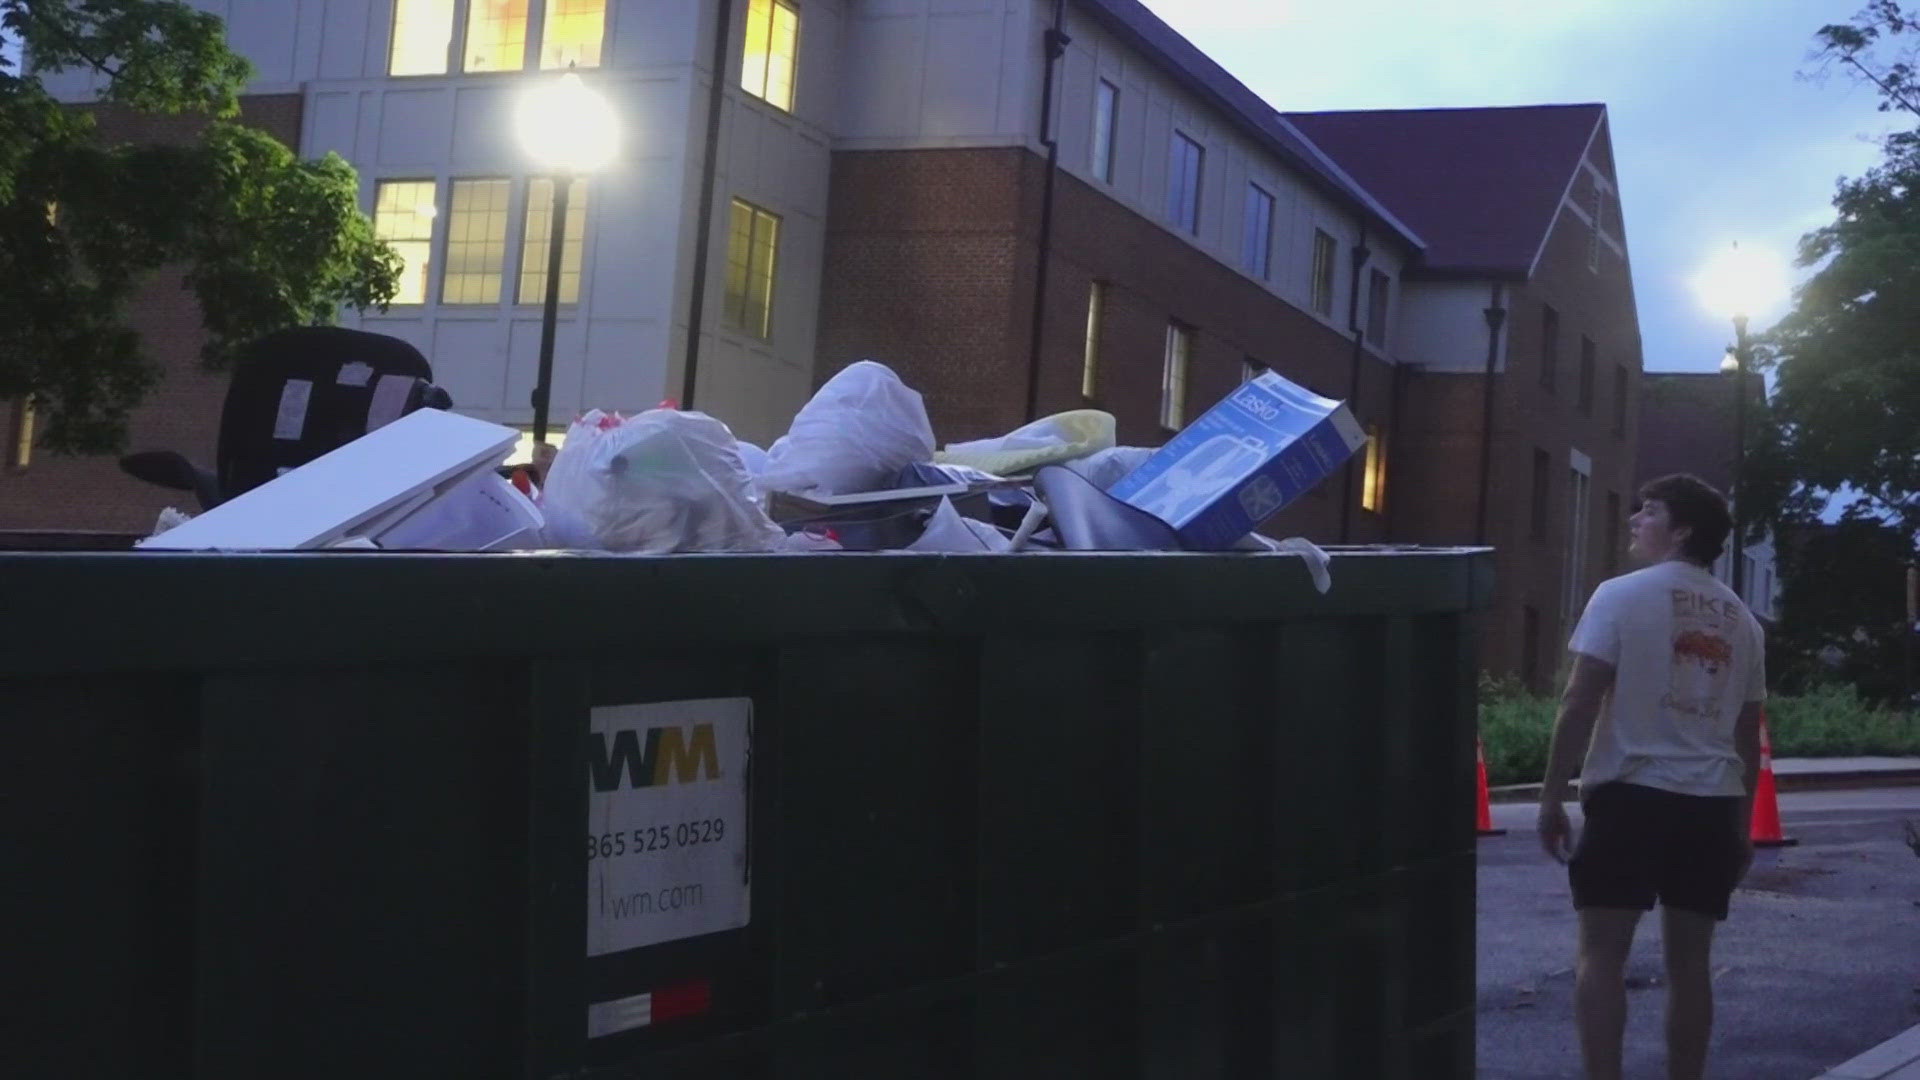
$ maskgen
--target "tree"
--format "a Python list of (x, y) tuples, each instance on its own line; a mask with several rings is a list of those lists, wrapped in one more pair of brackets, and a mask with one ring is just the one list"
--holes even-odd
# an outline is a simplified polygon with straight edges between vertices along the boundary
[[(218, 368), (250, 340), (280, 327), (331, 322), (341, 306), (383, 306), (392, 297), (399, 263), (358, 209), (355, 171), (337, 155), (305, 162), (268, 134), (233, 122), (250, 66), (226, 47), (221, 21), (175, 0), (0, 0), (0, 35), (24, 47), (25, 59), (0, 49), (0, 399), (28, 400), (37, 413), (40, 444), (64, 452), (110, 452), (124, 445), (127, 416), (160, 377), (124, 311), (134, 289), (163, 266), (179, 266), (197, 298), (207, 335), (201, 359)], [(207, 120), (196, 137), (180, 145), (105, 146), (97, 139), (91, 113), (55, 102), (39, 76), (71, 68), (99, 73), (103, 107)]]
[[(1920, 531), (1920, 131), (1908, 130), (1887, 137), (1883, 161), (1861, 177), (1841, 180), (1834, 201), (1835, 221), (1801, 239), (1797, 262), (1814, 271), (1797, 292), (1794, 309), (1761, 340), (1757, 359), (1775, 370), (1775, 391), (1768, 417), (1750, 448), (1751, 470), (1742, 480), (1754, 508), (1773, 521), (1804, 519), (1834, 499), (1852, 516), (1886, 523), (1911, 546)], [(1920, 16), (1907, 14), (1895, 0), (1876, 0), (1850, 24), (1822, 28), (1823, 57), (1851, 65), (1880, 89), (1883, 111), (1913, 110), (1916, 87), (1909, 36), (1920, 32)], [(1892, 59), (1875, 59), (1874, 48), (1892, 48)]]

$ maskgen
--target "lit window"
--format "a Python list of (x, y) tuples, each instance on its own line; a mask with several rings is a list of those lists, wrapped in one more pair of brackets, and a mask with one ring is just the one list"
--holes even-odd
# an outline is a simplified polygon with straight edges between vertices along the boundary
[(731, 209), (724, 319), (726, 325), (762, 339), (770, 338), (772, 290), (779, 243), (780, 217), (737, 198), (732, 200)]
[(1171, 431), (1177, 431), (1183, 424), (1192, 330), (1178, 323), (1169, 323), (1164, 358), (1160, 418), (1161, 426)]
[(562, 69), (571, 65), (583, 68), (597, 67), (601, 64), (605, 22), (606, 0), (546, 0), (542, 34), (540, 66), (544, 69)]
[(1083, 351), (1082, 396), (1089, 399), (1094, 398), (1097, 390), (1099, 339), (1103, 315), (1105, 288), (1103, 283), (1096, 281), (1090, 283)]
[(797, 8), (786, 0), (750, 0), (746, 23), (741, 82), (744, 90), (786, 112), (793, 108), (797, 39), (799, 17)]
[[(550, 178), (536, 178), (530, 182), (524, 223), (518, 303), (545, 303), (552, 225), (554, 183)], [(576, 304), (579, 297), (587, 205), (587, 185), (585, 179), (574, 179), (570, 185), (559, 284), (559, 302)]]
[(445, 74), (448, 68), (448, 58), (454, 22), (455, 0), (395, 0), (389, 55), (389, 74), (395, 76)]
[(446, 247), (446, 266), (443, 276), (442, 302), (450, 304), (497, 304), (500, 298), (506, 244), (510, 182), (504, 179), (453, 180), (452, 184)]
[(1251, 182), (1248, 187), (1243, 248), (1243, 263), (1251, 275), (1260, 280), (1266, 280), (1270, 274), (1271, 232), (1275, 201), (1273, 195)]
[(1366, 332), (1367, 339), (1383, 351), (1386, 343), (1391, 286), (1391, 279), (1384, 272), (1373, 270), (1370, 279), (1368, 324)]
[(1362, 491), (1362, 508), (1375, 514), (1383, 511), (1386, 483), (1386, 447), (1384, 437), (1377, 426), (1370, 426), (1367, 430)]
[(528, 0), (470, 0), (462, 70), (469, 72), (514, 71), (525, 67), (528, 14)]
[(1116, 128), (1118, 87), (1103, 79), (1097, 82), (1091, 155), (1091, 169), (1096, 179), (1106, 183), (1112, 183), (1114, 160), (1114, 135)]
[(1314, 238), (1311, 291), (1311, 303), (1314, 311), (1324, 316), (1331, 316), (1333, 311), (1336, 249), (1334, 239), (1324, 231), (1316, 230)]
[(31, 463), (34, 442), (36, 413), (30, 401), (25, 398), (13, 402), (11, 421), (11, 437), (8, 441), (5, 465), (8, 471), (24, 471)]
[(376, 188), (374, 227), (376, 238), (387, 242), (401, 258), (402, 266), (392, 303), (420, 304), (425, 302), (430, 268), (436, 189), (435, 181), (378, 181)]
[(1191, 233), (1198, 234), (1200, 198), (1204, 150), (1198, 143), (1176, 130), (1172, 137), (1169, 167), (1167, 213), (1173, 223)]

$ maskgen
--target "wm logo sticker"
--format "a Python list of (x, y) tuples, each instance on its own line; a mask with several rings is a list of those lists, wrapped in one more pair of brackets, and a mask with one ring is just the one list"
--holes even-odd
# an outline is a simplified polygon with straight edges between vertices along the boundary
[(710, 722), (686, 726), (651, 727), (642, 734), (639, 729), (625, 729), (614, 733), (610, 742), (605, 733), (594, 733), (590, 739), (588, 766), (591, 786), (599, 794), (619, 790), (624, 776), (627, 787), (642, 788), (721, 779), (715, 733)]

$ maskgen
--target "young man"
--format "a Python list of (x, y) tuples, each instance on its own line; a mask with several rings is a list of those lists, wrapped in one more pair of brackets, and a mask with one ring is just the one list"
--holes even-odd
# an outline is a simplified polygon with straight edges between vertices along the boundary
[[(1570, 642), (1573, 667), (1560, 709), (1539, 811), (1539, 836), (1548, 854), (1567, 864), (1580, 926), (1575, 1008), (1589, 1080), (1620, 1080), (1626, 1006), (1624, 968), (1639, 917), (1660, 901), (1669, 992), (1666, 1031), (1670, 1080), (1700, 1080), (1704, 1067), (1713, 1011), (1709, 953), (1715, 925), (1726, 917), (1731, 893), (1751, 865), (1751, 797), (1759, 769), (1759, 728), (1764, 690), (1763, 631), (1743, 603), (1708, 570), (1724, 548), (1732, 525), (1726, 498), (1697, 478), (1677, 474), (1642, 487), (1631, 523), (1631, 553), (1648, 567), (1603, 583), (1595, 592)], [(1584, 754), (1580, 795), (1586, 820), (1576, 848), (1564, 804), (1569, 781)]]

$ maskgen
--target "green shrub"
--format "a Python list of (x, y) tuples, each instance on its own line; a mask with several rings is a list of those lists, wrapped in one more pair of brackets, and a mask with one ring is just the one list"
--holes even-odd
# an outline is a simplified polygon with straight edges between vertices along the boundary
[[(1775, 757), (1920, 756), (1920, 718), (1908, 718), (1865, 702), (1850, 685), (1817, 686), (1798, 696), (1771, 698), (1766, 709)], [(1516, 681), (1481, 677), (1479, 729), (1491, 784), (1534, 783), (1544, 776), (1558, 699), (1530, 693)]]

